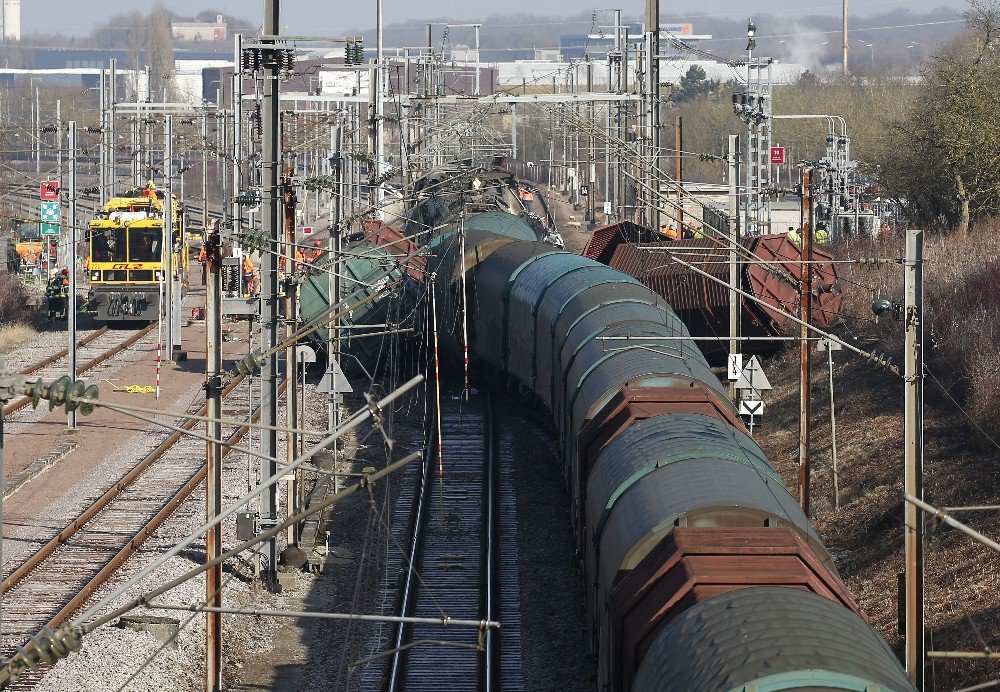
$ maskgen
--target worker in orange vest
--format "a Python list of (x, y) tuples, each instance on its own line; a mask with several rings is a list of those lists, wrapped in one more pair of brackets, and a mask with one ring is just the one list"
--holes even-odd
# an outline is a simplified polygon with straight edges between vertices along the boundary
[(306, 258), (305, 255), (300, 248), (296, 247), (295, 252), (295, 260), (294, 270), (297, 271), (301, 267), (301, 263), (305, 261)]
[(207, 252), (204, 244), (201, 248), (198, 258), (198, 260), (201, 264), (202, 272), (202, 284), (205, 285), (207, 276)]
[(667, 239), (672, 240), (678, 240), (678, 233), (676, 228), (670, 225), (665, 224), (661, 225), (658, 233)]
[(244, 255), (242, 261), (243, 287), (245, 295), (253, 295), (254, 269), (253, 263), (248, 255)]

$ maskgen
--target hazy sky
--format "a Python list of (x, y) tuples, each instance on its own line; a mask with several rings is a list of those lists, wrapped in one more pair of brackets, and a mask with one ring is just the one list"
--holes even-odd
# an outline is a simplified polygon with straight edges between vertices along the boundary
[[(416, 0), (383, 0), (386, 23), (414, 18), (445, 17), (469, 21), (497, 15), (501, 10), (563, 16), (592, 10), (597, 5), (608, 7), (619, 6), (627, 15), (638, 16), (644, 6), (643, 0), (622, 0), (610, 3), (605, 0)], [(117, 12), (134, 8), (147, 9), (154, 3), (134, 3), (117, 0), (22, 0), (22, 25), (25, 33), (37, 30), (79, 35), (88, 33), (95, 23)], [(282, 26), (287, 25), (289, 33), (334, 34), (349, 28), (363, 28), (375, 26), (375, 0), (282, 0)], [(746, 3), (729, 0), (661, 0), (661, 13), (665, 19), (682, 19), (696, 23), (699, 16), (707, 15), (740, 18), (752, 14), (774, 12), (789, 16), (840, 12), (840, 0), (750, 0)], [(165, 5), (178, 13), (192, 14), (209, 7), (254, 21), (260, 20), (264, 0), (166, 0)], [(866, 14), (907, 9), (919, 11), (940, 7), (963, 8), (965, 0), (850, 0), (851, 13)], [(554, 27), (554, 36), (561, 32)]]

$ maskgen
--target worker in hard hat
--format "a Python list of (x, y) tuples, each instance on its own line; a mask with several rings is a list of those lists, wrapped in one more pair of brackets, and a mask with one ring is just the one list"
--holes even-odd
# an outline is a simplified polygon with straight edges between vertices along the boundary
[(826, 244), (831, 240), (825, 223), (818, 223), (813, 236), (814, 243), (819, 244)]
[(49, 280), (46, 286), (45, 293), (48, 305), (48, 316), (50, 320), (61, 319), (65, 319), (67, 315), (67, 311), (69, 276), (68, 268), (61, 270), (53, 270)]
[(321, 245), (321, 241), (317, 240), (314, 243), (314, 248), (311, 252), (309, 256), (309, 262), (314, 263), (323, 256), (324, 250)]

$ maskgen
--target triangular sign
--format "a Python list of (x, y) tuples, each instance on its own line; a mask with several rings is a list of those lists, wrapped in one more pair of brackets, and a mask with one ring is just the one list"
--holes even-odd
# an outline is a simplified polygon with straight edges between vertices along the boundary
[(764, 391), (773, 389), (765, 374), (757, 356), (753, 356), (743, 368), (737, 381), (735, 387), (738, 389), (751, 389), (755, 391)]
[(338, 363), (334, 362), (331, 369), (324, 374), (317, 388), (320, 393), (332, 393), (340, 394), (353, 393), (353, 389), (340, 367)]

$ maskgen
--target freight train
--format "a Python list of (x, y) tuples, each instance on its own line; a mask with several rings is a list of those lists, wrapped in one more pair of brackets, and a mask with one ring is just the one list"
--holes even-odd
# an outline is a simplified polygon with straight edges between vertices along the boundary
[(579, 554), (586, 580), (586, 609), (590, 640), (597, 655), (599, 690), (913, 690), (892, 650), (872, 627), (838, 574), (832, 558), (761, 449), (748, 434), (709, 364), (665, 299), (628, 274), (546, 244), (481, 230), (467, 230), (463, 243), (440, 245), (432, 260), (442, 325), (454, 325), (446, 340), (457, 347), (462, 337), (454, 318), (466, 300), (470, 351), (479, 372), (484, 372), (549, 412), (561, 448)]
[(89, 304), (99, 322), (154, 321), (159, 318), (161, 294), (165, 280), (164, 267), (168, 252), (178, 279), (185, 283), (188, 263), (188, 245), (183, 213), (175, 195), (172, 204), (172, 236), (164, 253), (164, 192), (150, 183), (144, 187), (129, 190), (107, 202), (90, 223), (87, 232), (88, 254)]

